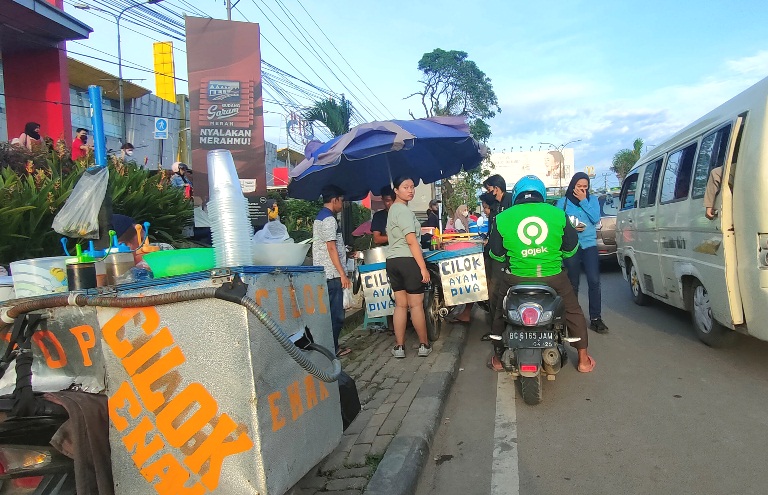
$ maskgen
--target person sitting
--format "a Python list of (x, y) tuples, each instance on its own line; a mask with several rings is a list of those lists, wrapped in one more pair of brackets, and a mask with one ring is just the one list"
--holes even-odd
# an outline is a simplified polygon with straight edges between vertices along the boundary
[(469, 228), (469, 224), (468, 219), (469, 213), (467, 205), (464, 204), (457, 207), (454, 214), (453, 219), (453, 229), (458, 233), (467, 233)]
[(712, 220), (716, 215), (716, 211), (714, 208), (716, 198), (720, 191), (722, 178), (723, 166), (719, 166), (712, 169), (708, 177), (703, 201), (705, 209), (705, 215), (707, 219)]
[[(588, 339), (586, 319), (567, 275), (562, 268), (563, 260), (573, 255), (578, 247), (578, 234), (563, 210), (545, 202), (547, 188), (537, 176), (528, 175), (518, 181), (512, 194), (512, 206), (496, 216), (496, 228), (491, 234), (491, 252), (504, 252), (506, 256), (505, 268), (497, 285), (497, 298), (502, 301), (509, 288), (515, 285), (529, 283), (544, 284), (552, 288), (562, 297), (565, 307), (565, 316), (570, 336), (581, 339), (571, 344), (578, 351), (578, 371), (586, 373), (594, 369), (595, 361), (588, 353)], [(496, 335), (502, 335), (506, 326), (504, 306), (500, 302), (495, 309), (492, 331)], [(501, 350), (497, 346), (491, 362), (493, 370), (499, 371), (503, 370), (499, 356)]]

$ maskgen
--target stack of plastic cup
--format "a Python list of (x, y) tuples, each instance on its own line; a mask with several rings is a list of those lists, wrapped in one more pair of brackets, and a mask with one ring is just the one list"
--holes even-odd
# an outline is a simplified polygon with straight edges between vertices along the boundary
[(217, 267), (247, 266), (252, 264), (252, 244), (251, 240), (253, 233), (252, 225), (248, 217), (248, 201), (243, 195), (242, 190), (231, 153), (227, 150), (210, 150), (207, 155), (209, 186), (209, 194), (208, 211), (211, 223), (212, 238)]

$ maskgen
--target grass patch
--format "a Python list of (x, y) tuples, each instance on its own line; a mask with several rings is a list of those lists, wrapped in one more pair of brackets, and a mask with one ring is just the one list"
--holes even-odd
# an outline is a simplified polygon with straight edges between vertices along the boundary
[(370, 472), (368, 478), (370, 479), (377, 469), (380, 463), (383, 458), (383, 455), (366, 455), (366, 466), (370, 467)]

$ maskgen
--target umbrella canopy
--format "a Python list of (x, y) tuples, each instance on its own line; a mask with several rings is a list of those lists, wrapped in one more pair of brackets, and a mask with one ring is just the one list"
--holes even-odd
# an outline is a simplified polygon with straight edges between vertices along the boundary
[(292, 179), (288, 187), (288, 195), (294, 199), (317, 200), (326, 185), (336, 185), (345, 191), (345, 199), (360, 200), (370, 192), (378, 194), (382, 187), (391, 184), (393, 179), (399, 176), (409, 176), (416, 182), (431, 183), (477, 167), (485, 155), (485, 149), (471, 137), (464, 117), (437, 117), (429, 119), (399, 120), (373, 122), (357, 126), (347, 133), (323, 144), (316, 142), (308, 143), (305, 153), (306, 158), (290, 174)]
[(353, 231), (352, 234), (354, 236), (360, 236), (372, 234), (371, 227), (371, 221), (369, 220), (364, 222)]

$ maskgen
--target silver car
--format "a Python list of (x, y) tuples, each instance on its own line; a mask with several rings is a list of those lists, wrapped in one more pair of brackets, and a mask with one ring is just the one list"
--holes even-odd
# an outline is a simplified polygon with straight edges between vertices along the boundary
[(618, 211), (619, 201), (619, 193), (612, 193), (610, 194), (601, 194), (598, 198), (600, 209), (602, 227), (597, 233), (597, 246), (600, 259), (616, 259), (617, 246), (616, 241), (616, 216)]

